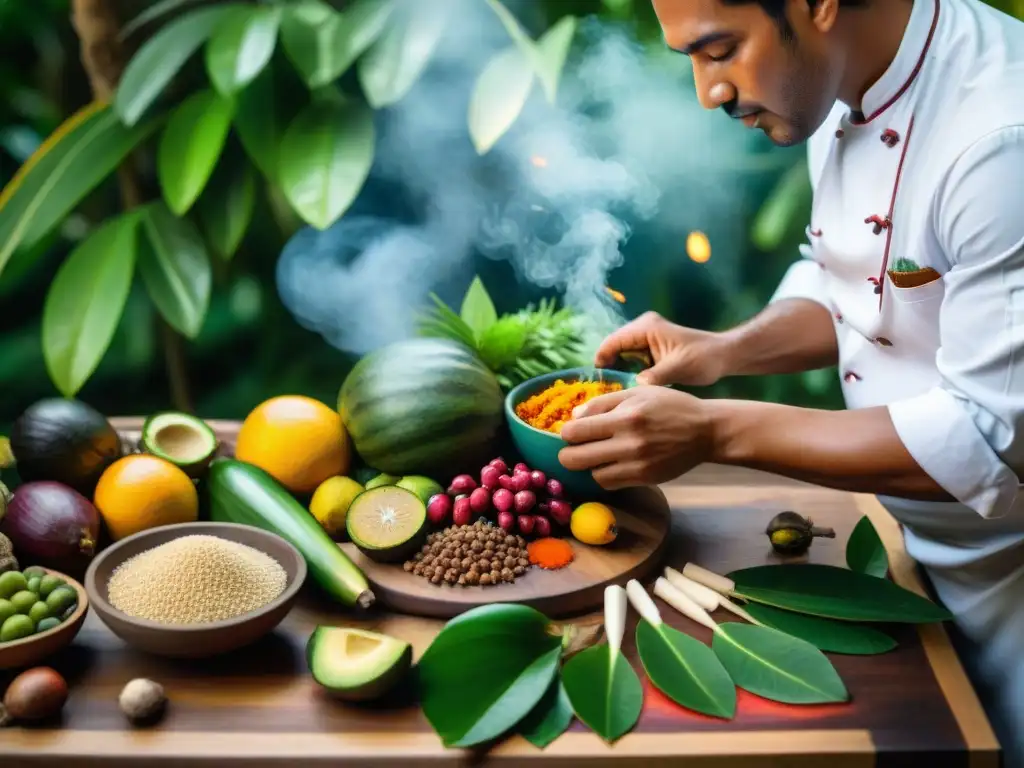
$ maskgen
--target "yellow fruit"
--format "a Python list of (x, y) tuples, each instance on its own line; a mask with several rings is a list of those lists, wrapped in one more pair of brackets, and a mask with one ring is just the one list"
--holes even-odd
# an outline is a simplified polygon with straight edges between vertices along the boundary
[(292, 395), (272, 398), (262, 403), (250, 412), (241, 426), (235, 449), (235, 458), (263, 469), (288, 490), (298, 494), (312, 493), (330, 477), (348, 474), (351, 458), (348, 436), (338, 411), (310, 397)]
[(345, 476), (336, 476), (328, 479), (317, 488), (311, 500), (309, 509), (311, 513), (330, 536), (335, 537), (339, 536), (345, 529), (348, 510), (356, 496), (365, 488), (352, 478)]
[(94, 495), (94, 503), (113, 540), (117, 541), (138, 532), (162, 526), (196, 521), (198, 517), (198, 495), (193, 481), (180, 469), (166, 460), (147, 454), (137, 454), (123, 457), (108, 467), (100, 477)]
[(571, 515), (570, 528), (574, 537), (583, 543), (591, 545), (605, 545), (614, 541), (617, 535), (616, 521), (613, 511), (607, 505), (597, 502), (587, 502), (577, 507)]

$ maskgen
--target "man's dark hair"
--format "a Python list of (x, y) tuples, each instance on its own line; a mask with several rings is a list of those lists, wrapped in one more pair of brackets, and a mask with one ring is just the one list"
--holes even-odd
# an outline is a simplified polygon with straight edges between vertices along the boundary
[[(787, 0), (721, 0), (726, 5), (744, 5), (754, 3), (760, 6), (763, 10), (776, 24), (784, 40), (791, 41), (795, 35), (786, 15)], [(841, 6), (854, 7), (862, 7), (868, 4), (869, 0), (840, 0)], [(814, 6), (817, 0), (807, 0), (809, 5)]]

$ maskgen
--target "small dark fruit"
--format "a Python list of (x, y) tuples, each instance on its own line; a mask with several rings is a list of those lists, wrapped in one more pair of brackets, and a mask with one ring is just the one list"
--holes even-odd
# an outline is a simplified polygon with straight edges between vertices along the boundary
[(514, 499), (515, 510), (519, 514), (524, 514), (532, 510), (536, 503), (536, 496), (531, 490), (522, 490), (515, 494)]
[(448, 493), (453, 495), (464, 494), (468, 494), (478, 487), (476, 482), (469, 474), (463, 474), (455, 477), (452, 481), (448, 489)]
[(529, 473), (525, 472), (518, 472), (513, 475), (511, 490), (516, 493), (523, 491), (528, 490), (531, 482)]
[(800, 555), (805, 553), (810, 547), (815, 537), (835, 538), (835, 533), (833, 529), (814, 526), (812, 520), (791, 511), (785, 511), (775, 516), (768, 524), (766, 531), (774, 551), (786, 555)]
[(474, 489), (469, 496), (469, 500), (472, 511), (476, 514), (481, 515), (485, 514), (489, 509), (491, 505), (491, 491), (483, 487)]
[(538, 513), (546, 516), (550, 516), (550, 501), (542, 501), (537, 504)]
[(572, 514), (572, 508), (568, 503), (560, 499), (552, 499), (549, 503), (550, 515), (553, 520), (560, 525), (565, 526), (570, 525)]
[(561, 482), (553, 478), (547, 479), (547, 490), (549, 495), (554, 498), (559, 499), (563, 498), (564, 494), (564, 489)]
[(515, 478), (513, 476), (504, 474), (499, 476), (498, 481), (502, 489), (513, 491), (516, 484)]
[(551, 535), (552, 530), (550, 520), (542, 515), (534, 515), (534, 531), (538, 537), (546, 537)]
[(452, 512), (453, 504), (451, 497), (444, 493), (438, 493), (429, 498), (427, 508), (427, 515), (431, 524), (439, 526), (444, 525), (448, 520)]
[(498, 525), (503, 531), (510, 532), (514, 529), (515, 519), (511, 512), (507, 511), (503, 511), (498, 514), (497, 519)]
[(481, 487), (493, 490), (500, 487), (499, 480), (502, 474), (498, 468), (489, 464), (481, 470)]
[(538, 490), (546, 489), (547, 479), (544, 473), (539, 470), (535, 470), (530, 473), (530, 483), (532, 488)]
[(472, 518), (472, 509), (470, 501), (468, 497), (456, 499), (453, 510), (453, 523), (458, 526), (469, 524)]
[(511, 491), (505, 488), (501, 488), (494, 491), (492, 498), (492, 502), (495, 508), (500, 512), (509, 512), (513, 509), (514, 503), (514, 497)]
[(525, 472), (529, 473), (530, 471), (529, 467), (523, 462), (518, 462), (514, 467), (514, 473)]
[(501, 474), (505, 474), (508, 470), (507, 465), (503, 458), (499, 457), (490, 462), (489, 465), (497, 469)]
[(517, 520), (519, 532), (527, 536), (531, 534), (535, 526), (534, 516), (522, 514), (518, 516)]

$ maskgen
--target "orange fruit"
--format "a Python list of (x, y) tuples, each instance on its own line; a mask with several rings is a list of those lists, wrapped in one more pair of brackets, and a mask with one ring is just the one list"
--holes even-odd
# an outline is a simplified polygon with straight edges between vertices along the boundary
[(321, 402), (305, 396), (289, 395), (270, 398), (251, 411), (242, 424), (236, 443), (235, 458), (261, 468), (287, 489), (298, 494), (312, 494), (327, 478), (348, 473), (351, 457), (348, 436), (339, 413)]
[(198, 519), (199, 502), (195, 485), (185, 472), (166, 460), (147, 454), (127, 455), (113, 463), (101, 475), (94, 493), (94, 504), (104, 521), (112, 539), (116, 541), (141, 531), (166, 525), (194, 522)]

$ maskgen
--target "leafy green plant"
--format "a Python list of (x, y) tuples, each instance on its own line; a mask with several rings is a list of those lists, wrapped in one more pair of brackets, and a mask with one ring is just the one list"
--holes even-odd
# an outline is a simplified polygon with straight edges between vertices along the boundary
[[(44, 356), (52, 383), (66, 396), (76, 395), (103, 359), (125, 306), (125, 295), (138, 275), (161, 319), (179, 336), (194, 340), (203, 328), (216, 280), (241, 248), (262, 195), (273, 209), (323, 230), (345, 215), (366, 182), (376, 154), (374, 111), (402, 101), (429, 65), (446, 30), (455, 20), (451, 0), (353, 0), (339, 9), (324, 0), (216, 0), (162, 0), (117, 31), (108, 23), (94, 25), (82, 45), (87, 57), (107, 57), (115, 66), (91, 66), (95, 100), (63, 122), (25, 163), (0, 195), (0, 276), (14, 256), (35, 259), (46, 239), (117, 171), (124, 207), (96, 223), (77, 245), (51, 286), (43, 319)], [(503, 49), (481, 70), (467, 118), (467, 129), (481, 155), (490, 150), (515, 121), (536, 81), (550, 102), (556, 98), (559, 79), (575, 32), (575, 19), (567, 15), (535, 41), (498, 0), (486, 0), (509, 33), (514, 56)], [(491, 97), (497, 73), (521, 83), (515, 102)], [(111, 4), (73, 0), (74, 11), (86, 20), (100, 11), (115, 19)], [(492, 359), (507, 360), (507, 336), (497, 332), (482, 345)], [(119, 67), (121, 45), (137, 44), (134, 54)], [(531, 340), (544, 337), (528, 323), (505, 323), (524, 327)], [(552, 311), (540, 324), (561, 328)]]
[(525, 380), (552, 371), (590, 364), (583, 354), (583, 318), (567, 307), (557, 309), (555, 300), (541, 300), (538, 306), (530, 305), (515, 313), (499, 316), (493, 303), (480, 278), (476, 275), (467, 290), (458, 314), (434, 294), (430, 295), (435, 306), (420, 319), (418, 329), (419, 335), (452, 339), (471, 347), (493, 372), (506, 390)]
[(848, 540), (845, 553), (847, 564), (850, 570), (856, 571), (880, 578), (885, 578), (889, 567), (888, 557), (883, 543), (869, 517), (863, 516), (854, 528)]

